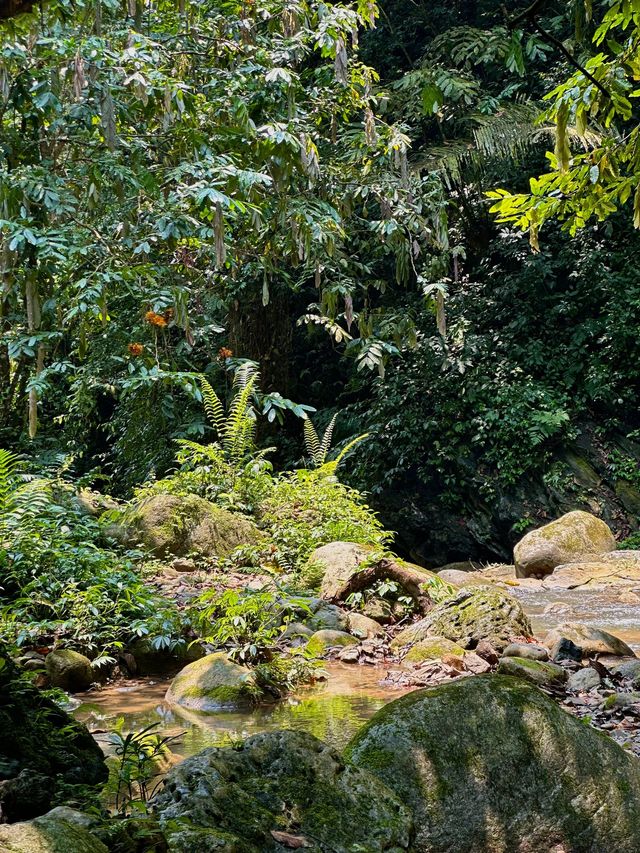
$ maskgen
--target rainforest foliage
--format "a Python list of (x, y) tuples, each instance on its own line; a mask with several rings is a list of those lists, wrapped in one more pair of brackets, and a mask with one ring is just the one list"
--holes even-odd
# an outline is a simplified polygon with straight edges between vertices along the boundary
[[(504, 514), (504, 536), (528, 523), (528, 507), (505, 508), (513, 492), (534, 478), (556, 504), (570, 486), (557, 460), (586, 435), (612, 481), (636, 489), (639, 287), (636, 277), (640, 215), (638, 124), (640, 4), (634, 0), (533, 1), (461, 0), (441, 2), (274, 0), (141, 1), (45, 0), (29, 14), (16, 3), (2, 12), (0, 54), (0, 445), (29, 458), (24, 471), (78, 487), (88, 485), (123, 500), (157, 491), (191, 492), (257, 519), (282, 519), (296, 500), (330, 509), (333, 494), (317, 471), (338, 453), (321, 442), (327, 425), (338, 450), (367, 433), (348, 455), (344, 500), (364, 490), (392, 528), (416, 528), (403, 546), (409, 550), (438, 517)], [(219, 428), (238, 391), (239, 376), (251, 422), (231, 447)], [(309, 533), (299, 527), (274, 542), (283, 560), (294, 563), (307, 553)], [(474, 525), (468, 539), (443, 554), (495, 547)], [(318, 431), (303, 447), (303, 424), (311, 413)], [(390, 509), (411, 505), (411, 523)]]

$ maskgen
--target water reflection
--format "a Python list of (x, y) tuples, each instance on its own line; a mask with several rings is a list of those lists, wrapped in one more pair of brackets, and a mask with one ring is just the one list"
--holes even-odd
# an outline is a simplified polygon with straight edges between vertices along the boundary
[(213, 714), (200, 714), (168, 706), (163, 699), (169, 682), (148, 679), (111, 687), (85, 695), (85, 701), (75, 710), (75, 716), (85, 722), (92, 731), (97, 732), (112, 729), (118, 719), (123, 718), (125, 731), (138, 730), (153, 723), (159, 723), (158, 730), (167, 735), (183, 733), (182, 738), (171, 747), (173, 751), (184, 756), (193, 754), (208, 746), (238, 741), (258, 732), (284, 728), (307, 731), (339, 748), (343, 747), (362, 724), (384, 705), (405, 691), (393, 691), (380, 687), (379, 683), (387, 671), (380, 668), (329, 663), (326, 668), (329, 675), (327, 682), (312, 688), (307, 688), (277, 703), (260, 706), (252, 711), (221, 712)]

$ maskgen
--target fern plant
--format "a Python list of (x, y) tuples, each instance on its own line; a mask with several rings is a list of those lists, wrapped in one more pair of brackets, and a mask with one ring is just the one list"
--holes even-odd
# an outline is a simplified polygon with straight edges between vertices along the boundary
[(227, 413), (221, 400), (206, 378), (202, 377), (200, 381), (205, 412), (217, 434), (219, 444), (227, 461), (236, 464), (255, 453), (256, 413), (251, 401), (259, 380), (259, 371), (253, 363), (245, 363), (239, 367), (234, 376), (233, 384), (234, 394)]
[(51, 490), (50, 485), (46, 480), (31, 477), (21, 471), (21, 463), (17, 455), (5, 449), (0, 448), (0, 530), (18, 527), (29, 519), (35, 517), (51, 502)]
[(330, 450), (334, 430), (338, 415), (337, 413), (331, 418), (321, 440), (310, 418), (304, 421), (304, 436), (305, 448), (313, 467), (319, 470), (322, 475), (333, 475), (339, 465), (346, 456), (358, 443), (367, 438), (369, 434), (363, 434), (352, 439), (339, 453), (334, 460), (327, 461), (327, 457)]

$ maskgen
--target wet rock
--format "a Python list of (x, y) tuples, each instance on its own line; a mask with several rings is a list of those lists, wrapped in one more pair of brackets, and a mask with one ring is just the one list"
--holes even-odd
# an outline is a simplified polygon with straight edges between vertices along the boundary
[(541, 646), (535, 644), (521, 643), (512, 643), (507, 646), (503, 652), (503, 657), (517, 657), (531, 660), (546, 661), (549, 659), (549, 654), (547, 649)]
[(505, 676), (470, 676), (438, 687), (415, 691), (385, 706), (358, 732), (345, 751), (347, 760), (374, 773), (415, 812), (416, 837), (410, 849), (416, 853), (504, 853), (514, 851), (548, 853), (557, 849), (590, 852), (614, 850), (618, 853), (637, 853), (640, 828), (640, 763), (614, 742), (573, 718), (531, 684)]
[(346, 632), (330, 630), (321, 630), (316, 632), (312, 635), (307, 643), (306, 650), (311, 656), (317, 657), (321, 657), (327, 653), (330, 649), (358, 644), (358, 640)]
[(0, 850), (7, 853), (108, 853), (107, 847), (94, 835), (88, 829), (60, 814), (60, 810), (56, 809), (47, 814), (28, 822), (16, 823), (9, 825), (0, 825)]
[(570, 674), (567, 680), (567, 691), (575, 693), (586, 692), (601, 685), (601, 678), (597, 671), (590, 667), (586, 667)]
[(395, 648), (410, 645), (432, 636), (443, 636), (467, 649), (473, 649), (482, 640), (487, 640), (495, 649), (502, 649), (515, 637), (530, 635), (532, 631), (530, 622), (518, 601), (500, 590), (488, 587), (462, 588), (454, 597), (436, 606), (426, 617), (398, 634), (390, 644)]
[(441, 659), (446, 655), (456, 655), (460, 656), (464, 655), (464, 650), (461, 646), (442, 636), (436, 636), (434, 637), (428, 637), (411, 645), (403, 656), (403, 660), (408, 663), (420, 663), (424, 661), (431, 660)]
[(383, 636), (385, 631), (380, 624), (362, 613), (354, 613), (348, 613), (348, 620), (347, 629), (351, 634), (360, 639), (368, 639), (372, 637)]
[(584, 511), (573, 511), (538, 529), (527, 533), (514, 548), (514, 557), (517, 577), (544, 576), (552, 573), (558, 566), (579, 561), (586, 554), (600, 554), (616, 550), (616, 542), (608, 526), (600, 519)]
[(564, 668), (554, 663), (516, 657), (502, 657), (498, 664), (498, 673), (521, 678), (539, 686), (549, 686), (563, 684), (566, 680), (567, 674)]
[(360, 649), (356, 646), (350, 646), (342, 649), (338, 654), (338, 659), (346, 663), (355, 663), (359, 661), (361, 656)]
[(191, 710), (203, 712), (212, 712), (250, 706), (260, 695), (254, 673), (247, 668), (231, 661), (225, 653), (221, 652), (208, 655), (186, 666), (173, 680), (166, 694), (166, 701), (173, 705), (178, 705)]
[(196, 495), (183, 496), (159, 494), (146, 499), (133, 510), (130, 520), (132, 531), (158, 557), (170, 555), (182, 557), (192, 552), (206, 556), (226, 557), (240, 546), (259, 545), (264, 541), (264, 536), (250, 520), (240, 515), (229, 512)]
[[(210, 748), (186, 760), (170, 772), (164, 788), (156, 797), (153, 805), (168, 836), (171, 850), (206, 851), (216, 849), (214, 840), (219, 839), (220, 849), (242, 853), (275, 853), (289, 849), (282, 841), (284, 835), (303, 837), (311, 853), (347, 853), (358, 850), (374, 853), (409, 850), (412, 832), (411, 813), (374, 774), (344, 763), (335, 751), (309, 734), (290, 730), (257, 735), (249, 738), (238, 748)], [(190, 847), (173, 835), (180, 832), (191, 834)]]
[(76, 651), (65, 649), (60, 649), (51, 652), (46, 656), (45, 663), (46, 672), (49, 677), (51, 685), (72, 692), (86, 691), (94, 681), (94, 673), (89, 659)]
[(603, 630), (590, 626), (577, 623), (565, 623), (558, 627), (548, 632), (544, 640), (545, 647), (552, 648), (560, 639), (567, 639), (583, 650), (583, 656), (587, 657), (596, 654), (610, 654), (618, 656), (635, 656), (633, 650), (621, 639)]

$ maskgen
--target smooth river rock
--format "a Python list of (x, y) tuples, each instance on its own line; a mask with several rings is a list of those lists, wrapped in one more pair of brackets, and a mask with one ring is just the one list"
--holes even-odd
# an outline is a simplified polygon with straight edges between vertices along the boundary
[(601, 554), (616, 550), (616, 542), (612, 533), (604, 521), (584, 511), (573, 511), (550, 523), (528, 533), (518, 542), (514, 549), (514, 559), (517, 578), (525, 578), (533, 576), (540, 577), (550, 574), (560, 565), (577, 562), (586, 555)]
[(582, 650), (583, 657), (599, 654), (608, 654), (623, 657), (635, 657), (634, 652), (625, 642), (618, 637), (606, 631), (590, 626), (577, 623), (565, 623), (548, 632), (543, 642), (547, 648), (551, 649), (560, 641), (564, 639), (569, 641)]
[(638, 853), (640, 833), (640, 761), (611, 740), (563, 711), (557, 704), (532, 685), (509, 676), (483, 675), (467, 677), (438, 687), (415, 691), (383, 707), (355, 736), (344, 753), (348, 761), (377, 775), (414, 813), (416, 835), (410, 849), (415, 853), (582, 853)]

